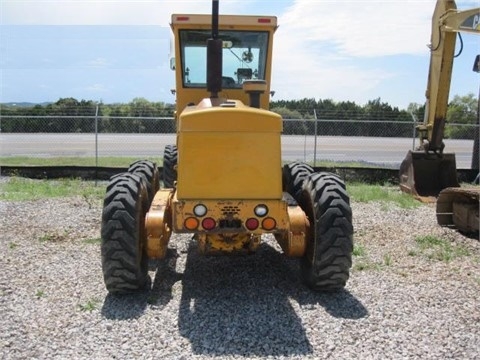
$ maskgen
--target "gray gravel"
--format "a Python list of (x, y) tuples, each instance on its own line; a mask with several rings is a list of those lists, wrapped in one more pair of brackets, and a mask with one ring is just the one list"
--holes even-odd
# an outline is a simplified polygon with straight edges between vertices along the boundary
[[(284, 258), (272, 237), (266, 237), (257, 254), (245, 257), (202, 257), (196, 253), (196, 244), (186, 236), (173, 236), (167, 260), (150, 266), (158, 269), (151, 292), (119, 298), (107, 295), (101, 274), (99, 235), (102, 203), (78, 197), (26, 202), (0, 202), (0, 353), (2, 359), (134, 359), (325, 359), (399, 359), (410, 358), (433, 359), (480, 359), (480, 242), (436, 225), (433, 205), (426, 205), (414, 210), (405, 210), (390, 205), (353, 203), (355, 240), (361, 254), (355, 257), (351, 277), (344, 292), (331, 294), (314, 294), (300, 282), (298, 260)], [(443, 252), (452, 255), (450, 260), (436, 248), (422, 249), (414, 237), (432, 235), (448, 240), (451, 247)]]

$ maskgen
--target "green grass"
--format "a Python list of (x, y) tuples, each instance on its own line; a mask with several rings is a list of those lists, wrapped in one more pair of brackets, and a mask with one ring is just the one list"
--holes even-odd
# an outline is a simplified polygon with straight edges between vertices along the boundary
[(347, 190), (352, 200), (359, 202), (383, 202), (386, 206), (389, 204), (394, 204), (405, 209), (413, 209), (422, 206), (422, 203), (415, 199), (410, 195), (401, 192), (399, 188), (391, 185), (372, 185), (360, 183), (347, 183)]
[(42, 235), (38, 238), (40, 242), (44, 243), (46, 242), (50, 242), (54, 243), (57, 242), (61, 242), (67, 240), (69, 236), (69, 234), (68, 230), (64, 230), (62, 234), (62, 232), (55, 232), (47, 233)]
[(40, 199), (62, 197), (75, 196), (79, 195), (84, 197), (86, 200), (103, 198), (106, 189), (103, 185), (95, 187), (95, 183), (91, 181), (84, 181), (77, 179), (43, 180), (34, 180), (17, 177), (11, 177), (8, 182), (0, 184), (0, 200), (19, 201), (37, 200)]
[(90, 239), (86, 239), (83, 241), (85, 244), (94, 245), (101, 244), (102, 239), (100, 238), (88, 238)]
[(384, 260), (383, 264), (388, 267), (389, 265), (390, 267), (393, 263), (393, 260), (391, 255), (389, 254), (385, 254), (384, 256)]
[(417, 243), (421, 253), (431, 259), (445, 262), (449, 262), (456, 258), (467, 256), (471, 255), (468, 249), (463, 246), (455, 244), (447, 240), (438, 237), (436, 236), (429, 235), (425, 236), (418, 236), (415, 238), (416, 244)]
[[(11, 177), (8, 182), (0, 184), (0, 200), (19, 201), (34, 200), (58, 197), (79, 196), (83, 196), (87, 202), (94, 201), (98, 199), (102, 199), (105, 193), (105, 187), (103, 184), (98, 186), (92, 181), (85, 181), (78, 179), (38, 180), (34, 180), (17, 177)], [(386, 207), (393, 203), (401, 208), (412, 209), (423, 205), (409, 195), (402, 193), (397, 187), (393, 186), (370, 185), (359, 183), (348, 183), (347, 190), (352, 200), (359, 202), (370, 202), (375, 201), (384, 203)]]
[(90, 299), (84, 304), (78, 304), (78, 308), (79, 307), (81, 311), (88, 312), (86, 311), (90, 312), (96, 309), (97, 309), (99, 301), (96, 299)]
[[(96, 166), (95, 157), (48, 157), (50, 158), (38, 157), (15, 156), (11, 157), (0, 157), (0, 164), (4, 166)], [(140, 159), (137, 157), (98, 157), (98, 166), (111, 167), (127, 167), (132, 163)], [(161, 158), (153, 157), (141, 158), (143, 159), (150, 160), (156, 162), (159, 167), (162, 166), (163, 162)]]
[(366, 253), (365, 247), (361, 244), (358, 243), (354, 244), (352, 255), (357, 257), (364, 256)]
[(39, 299), (45, 296), (46, 295), (44, 291), (42, 290), (38, 290), (35, 295), (37, 298), (38, 299)]
[(382, 264), (368, 260), (364, 260), (364, 261), (355, 262), (354, 267), (353, 265), (353, 270), (358, 271), (367, 271), (369, 270), (378, 271), (382, 270)]

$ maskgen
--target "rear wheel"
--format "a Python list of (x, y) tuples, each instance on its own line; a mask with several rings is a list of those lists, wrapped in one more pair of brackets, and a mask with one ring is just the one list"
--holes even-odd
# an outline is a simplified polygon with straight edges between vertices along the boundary
[(156, 193), (159, 189), (159, 171), (157, 167), (156, 163), (146, 160), (140, 160), (131, 164), (128, 171), (141, 177), (144, 179), (147, 192), (148, 196), (148, 205), (149, 207)]
[(317, 173), (307, 176), (303, 188), (299, 196), (300, 205), (307, 215), (310, 222), (310, 227), (307, 237), (307, 250), (301, 262), (302, 275), (306, 284), (314, 290), (333, 291), (344, 287), (349, 277), (349, 270), (352, 264), (353, 238), (352, 213), (343, 181), (334, 174), (326, 173)]
[(284, 165), (283, 170), (283, 178), (284, 190), (292, 195), (296, 199), (301, 191), (303, 183), (306, 177), (314, 172), (314, 169), (308, 165), (304, 163), (298, 161)]
[(176, 171), (178, 153), (176, 145), (166, 145), (164, 150), (163, 169), (163, 179), (164, 187), (169, 188), (174, 188), (177, 177), (177, 169)]
[(132, 173), (125, 173), (113, 177), (108, 185), (103, 207), (101, 232), (102, 240), (101, 250), (102, 258), (102, 266), (105, 284), (108, 292), (120, 294), (134, 292), (148, 288), (151, 282), (148, 272), (148, 263), (145, 240), (145, 217), (147, 206), (145, 186), (142, 178)]

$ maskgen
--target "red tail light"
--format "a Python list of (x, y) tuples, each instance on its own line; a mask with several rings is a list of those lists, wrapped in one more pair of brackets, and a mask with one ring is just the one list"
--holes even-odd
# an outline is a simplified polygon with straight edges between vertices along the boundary
[(245, 223), (246, 228), (251, 231), (255, 230), (257, 229), (259, 225), (259, 221), (257, 219), (253, 218), (249, 218)]
[(210, 218), (204, 218), (202, 222), (202, 227), (206, 230), (211, 230), (215, 228), (216, 226), (216, 221), (214, 219)]

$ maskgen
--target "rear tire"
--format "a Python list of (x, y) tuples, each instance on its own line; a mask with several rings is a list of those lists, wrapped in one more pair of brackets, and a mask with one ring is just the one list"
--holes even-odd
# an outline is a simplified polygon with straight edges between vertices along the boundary
[(124, 294), (146, 289), (150, 287), (151, 280), (148, 274), (148, 260), (146, 252), (145, 235), (146, 193), (143, 178), (131, 173), (125, 173), (113, 177), (108, 185), (103, 207), (101, 232), (102, 242), (101, 248), (102, 264), (105, 285), (109, 293)]
[(304, 163), (296, 161), (296, 162), (291, 163), (284, 165), (283, 170), (283, 184), (284, 190), (292, 195), (296, 199), (301, 191), (305, 178), (314, 172), (314, 169), (308, 165)]
[(166, 145), (164, 150), (163, 169), (163, 182), (165, 188), (174, 188), (177, 180), (177, 172), (176, 167), (177, 165), (178, 153), (176, 145)]
[(129, 172), (137, 175), (143, 178), (145, 182), (146, 188), (148, 195), (148, 207), (149, 207), (156, 193), (159, 189), (160, 185), (159, 186), (160, 180), (159, 171), (156, 163), (146, 160), (140, 160), (131, 164), (128, 170)]
[(333, 291), (341, 289), (345, 286), (349, 276), (349, 270), (352, 265), (353, 237), (352, 214), (347, 193), (343, 181), (335, 175), (330, 173), (316, 173), (309, 175), (306, 179), (302, 190), (299, 196), (299, 203), (310, 221), (310, 229), (307, 235), (307, 251), (301, 261), (302, 276), (306, 284), (314, 290)]

